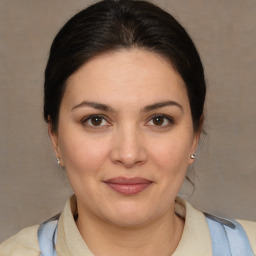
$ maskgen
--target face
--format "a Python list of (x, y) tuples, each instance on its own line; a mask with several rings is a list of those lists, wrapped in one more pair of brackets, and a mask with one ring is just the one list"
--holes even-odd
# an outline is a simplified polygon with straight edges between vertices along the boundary
[(181, 186), (188, 167), (193, 161), (190, 157), (196, 150), (198, 134), (194, 133), (189, 102), (185, 86), (182, 79), (165, 59), (156, 54), (136, 49), (106, 53), (96, 57), (89, 61), (68, 79), (67, 87), (62, 100), (60, 108), (58, 129), (57, 133), (50, 132), (56, 155), (65, 167), (70, 183), (77, 197), (79, 214), (86, 216), (95, 216), (101, 220), (118, 225), (138, 225), (147, 223), (167, 214), (174, 213), (174, 200)]

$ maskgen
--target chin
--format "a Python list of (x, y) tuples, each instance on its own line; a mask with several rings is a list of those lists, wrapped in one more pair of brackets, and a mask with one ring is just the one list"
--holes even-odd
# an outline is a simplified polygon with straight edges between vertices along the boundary
[(120, 227), (129, 228), (133, 228), (142, 226), (149, 222), (149, 219), (144, 217), (130, 216), (124, 215), (126, 216), (119, 216), (110, 220), (108, 220), (110, 224)]
[(112, 225), (129, 228), (130, 227), (136, 227), (141, 226), (154, 219), (154, 214), (150, 214), (150, 211), (147, 210), (137, 206), (137, 207), (130, 207), (126, 205), (126, 206), (119, 208), (120, 209), (116, 208), (113, 212), (113, 207), (110, 212), (105, 211), (103, 217), (105, 221), (111, 223)]

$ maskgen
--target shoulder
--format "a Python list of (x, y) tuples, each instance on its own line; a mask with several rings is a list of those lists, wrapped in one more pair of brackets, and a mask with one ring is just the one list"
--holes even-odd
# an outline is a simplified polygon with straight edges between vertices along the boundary
[(255, 254), (256, 252), (256, 222), (249, 221), (245, 220), (237, 220), (243, 227), (247, 235), (251, 245), (254, 252)]
[(34, 225), (36, 226), (29, 227), (22, 230), (20, 232), (13, 236), (8, 239), (1, 244), (0, 245), (0, 255), (3, 256), (18, 256), (22, 255), (31, 256), (37, 256), (40, 254), (37, 236), (37, 232), (39, 225)]
[[(186, 243), (183, 243), (185, 248), (189, 247), (189, 251), (198, 252), (199, 250), (201, 254), (197, 253), (197, 255), (211, 255), (211, 252), (208, 252), (212, 245), (211, 236), (208, 223), (206, 220), (206, 217), (204, 213), (194, 208), (187, 202), (179, 198), (176, 201), (178, 205), (176, 207), (176, 213), (180, 216), (184, 218), (185, 215), (185, 226), (182, 237), (182, 239), (184, 242), (186, 237)], [(246, 233), (254, 253), (256, 256), (256, 222), (249, 221), (243, 220), (237, 220), (242, 226)], [(193, 237), (193, 249), (190, 244), (192, 235)], [(184, 253), (180, 253), (176, 255), (188, 255)], [(224, 219), (222, 218), (216, 217), (219, 219)]]

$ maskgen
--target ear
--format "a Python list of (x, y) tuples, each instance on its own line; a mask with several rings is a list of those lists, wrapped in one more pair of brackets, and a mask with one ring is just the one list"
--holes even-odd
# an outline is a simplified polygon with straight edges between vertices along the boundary
[(193, 154), (195, 154), (198, 146), (201, 133), (203, 129), (204, 115), (202, 115), (200, 119), (199, 127), (198, 127), (197, 131), (194, 132), (194, 138), (193, 138), (191, 150), (189, 158), (189, 164), (192, 164), (195, 160), (196, 159), (192, 159), (191, 156)]
[(61, 163), (62, 161), (61, 152), (59, 146), (58, 136), (57, 132), (55, 132), (53, 128), (52, 123), (50, 120), (48, 123), (48, 133), (51, 140), (51, 141), (56, 158), (60, 159)]

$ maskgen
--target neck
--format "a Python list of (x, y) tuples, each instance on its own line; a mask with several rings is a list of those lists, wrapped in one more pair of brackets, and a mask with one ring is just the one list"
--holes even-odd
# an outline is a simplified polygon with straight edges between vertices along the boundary
[(130, 256), (137, 255), (144, 256), (158, 255), (169, 256), (174, 252), (180, 240), (185, 222), (175, 214), (174, 209), (170, 209), (163, 215), (151, 222), (143, 225), (130, 227), (125, 227), (114, 225), (82, 211), (79, 211), (79, 216), (77, 220), (77, 226), (85, 242), (95, 256), (101, 255), (112, 256), (122, 255), (123, 256)]

